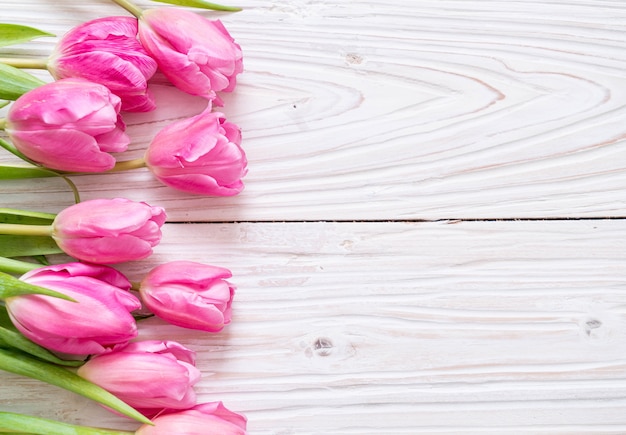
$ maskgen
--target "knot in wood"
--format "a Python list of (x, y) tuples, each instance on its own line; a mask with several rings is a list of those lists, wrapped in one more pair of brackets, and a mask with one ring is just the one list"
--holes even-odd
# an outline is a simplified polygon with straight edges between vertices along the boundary
[(334, 346), (331, 340), (327, 338), (321, 337), (314, 341), (313, 346), (317, 355), (322, 356), (326, 356), (330, 355)]

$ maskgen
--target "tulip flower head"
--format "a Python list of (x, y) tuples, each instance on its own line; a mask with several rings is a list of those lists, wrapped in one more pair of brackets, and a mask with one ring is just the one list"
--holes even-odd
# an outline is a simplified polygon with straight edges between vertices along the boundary
[(213, 196), (231, 196), (240, 193), (244, 187), (242, 179), (247, 174), (247, 158), (241, 145), (241, 131), (236, 125), (226, 121), (224, 114), (208, 109), (198, 115), (172, 123), (157, 133), (150, 144), (145, 155), (145, 162), (156, 178), (166, 185), (178, 190), (194, 194)]
[(44, 295), (24, 295), (7, 298), (5, 302), (11, 320), (18, 330), (32, 341), (48, 349), (59, 352), (78, 355), (101, 354), (123, 345), (137, 336), (137, 326), (131, 312), (140, 308), (141, 302), (129, 292), (131, 284), (119, 271), (107, 266), (82, 263), (68, 263), (35, 269), (23, 275), (20, 279), (28, 283), (58, 291), (72, 298), (78, 302), (69, 301)]
[(159, 243), (161, 238), (161, 228), (167, 218), (164, 209), (160, 207), (154, 207), (142, 202), (136, 202), (122, 198), (98, 199), (84, 201), (68, 207), (57, 214), (52, 224), (52, 237), (63, 251), (74, 258), (95, 263), (110, 264), (142, 259), (151, 255), (153, 247)]
[(195, 353), (177, 342), (149, 340), (133, 342), (116, 351), (92, 358), (78, 369), (78, 375), (100, 386), (149, 417), (159, 414), (165, 409), (170, 410), (188, 409), (196, 405), (196, 395), (192, 387), (200, 380), (201, 373), (195, 366)]
[(231, 320), (232, 303), (235, 291), (235, 287), (225, 280), (233, 275), (228, 269), (189, 261), (175, 261), (159, 265), (150, 271), (142, 281), (139, 290), (143, 302), (154, 314), (172, 324), (187, 328), (215, 332), (222, 330)]
[(231, 411), (224, 406), (222, 402), (211, 402), (198, 405), (188, 410), (174, 413), (164, 414), (153, 419), (153, 425), (142, 425), (135, 433), (135, 435), (208, 435), (213, 434), (218, 435), (246, 435), (247, 420), (245, 416)]
[(155, 109), (154, 101), (148, 90), (148, 80), (155, 74), (157, 67), (156, 62), (149, 55), (137, 39), (138, 25), (136, 17), (114, 16), (101, 18), (86, 22), (70, 30), (58, 43), (48, 62), (48, 69), (55, 79), (79, 77), (104, 85), (114, 94), (121, 98), (121, 110), (133, 112), (146, 112)]
[(175, 8), (156, 8), (143, 11), (139, 21), (139, 39), (143, 46), (158, 63), (159, 68), (172, 84), (187, 93), (211, 99), (215, 98), (217, 91), (232, 91), (236, 84), (236, 76), (243, 71), (242, 50), (219, 20), (211, 21), (194, 12)]
[(105, 86), (82, 79), (71, 78), (49, 83), (36, 88), (19, 97), (11, 106), (7, 114), (5, 130), (17, 149), (33, 161), (54, 170), (81, 172), (101, 172), (111, 169), (117, 162), (110, 153), (125, 151), (130, 140), (125, 133), (125, 126), (119, 114), (121, 103), (119, 98), (111, 93)]

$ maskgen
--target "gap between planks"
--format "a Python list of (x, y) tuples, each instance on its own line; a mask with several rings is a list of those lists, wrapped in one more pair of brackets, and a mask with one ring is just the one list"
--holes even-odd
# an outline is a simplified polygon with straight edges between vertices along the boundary
[(613, 221), (626, 220), (626, 216), (609, 216), (607, 217), (552, 217), (500, 218), (457, 218), (435, 219), (330, 219), (308, 220), (237, 220), (215, 221), (177, 221), (167, 222), (167, 224), (181, 225), (194, 224), (253, 224), (257, 223), (261, 224), (276, 223), (430, 223), (447, 222), (451, 224), (466, 222), (529, 222), (552, 221), (602, 221), (606, 220)]

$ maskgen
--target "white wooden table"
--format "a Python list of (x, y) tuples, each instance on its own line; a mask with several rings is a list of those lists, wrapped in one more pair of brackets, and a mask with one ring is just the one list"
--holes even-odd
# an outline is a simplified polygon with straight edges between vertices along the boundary
[[(244, 49), (245, 71), (234, 94), (225, 97), (224, 113), (242, 127), (250, 168), (243, 194), (230, 198), (189, 197), (159, 184), (147, 171), (74, 178), (84, 199), (121, 196), (166, 207), (169, 217), (162, 243), (150, 259), (119, 267), (136, 280), (155, 264), (184, 258), (229, 267), (238, 287), (232, 325), (215, 335), (179, 329), (152, 318), (141, 325), (141, 337), (172, 338), (196, 350), (204, 376), (197, 389), (201, 401), (219, 400), (248, 417), (250, 434), (626, 434), (626, 3), (621, 0), (492, 1), (448, 0), (333, 1), (315, 0), (241, 0), (244, 11), (234, 14), (200, 13), (221, 19)], [(83, 424), (130, 429), (136, 425), (58, 388), (9, 374), (0, 374), (0, 408)], [(59, 35), (85, 20), (125, 12), (109, 1), (0, 0), (1, 21), (32, 25)], [(56, 212), (73, 201), (62, 181), (44, 179), (1, 183), (1, 206)], [(160, 127), (200, 111), (203, 102), (191, 97), (182, 97), (150, 114), (127, 116), (128, 132), (135, 139), (129, 156), (139, 156)], [(47, 56), (57, 39), (47, 38), (3, 49), (3, 56)], [(141, 0), (140, 7), (170, 7)], [(157, 89), (158, 102), (172, 97)]]

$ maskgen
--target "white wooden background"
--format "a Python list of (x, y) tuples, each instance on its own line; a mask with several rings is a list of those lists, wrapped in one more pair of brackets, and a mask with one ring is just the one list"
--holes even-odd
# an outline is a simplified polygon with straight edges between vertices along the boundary
[[(198, 388), (201, 401), (223, 400), (229, 408), (247, 414), (250, 434), (626, 434), (626, 3), (622, 0), (406, 0), (402, 1), (242, 0), (237, 14), (201, 13), (222, 19), (244, 50), (246, 70), (235, 93), (225, 97), (224, 113), (242, 127), (250, 168), (245, 192), (234, 198), (203, 198), (184, 195), (158, 184), (147, 171), (74, 178), (84, 198), (123, 196), (164, 206), (170, 215), (162, 243), (148, 260), (119, 266), (135, 280), (156, 264), (177, 259), (203, 261), (231, 268), (238, 288), (232, 324), (216, 335), (186, 331), (150, 318), (142, 327), (142, 337), (176, 339), (198, 351), (203, 378)], [(0, 374), (0, 408), (91, 425), (131, 428), (135, 425), (60, 389), (8, 374)], [(124, 12), (108, 1), (0, 0), (1, 21), (32, 25), (59, 35), (85, 20)], [(157, 87), (158, 102), (177, 100), (153, 113), (126, 117), (134, 142), (128, 157), (138, 156), (161, 126), (198, 112), (203, 102)], [(56, 212), (72, 201), (60, 180), (32, 180), (0, 184), (1, 206)], [(3, 56), (46, 56), (53, 47), (56, 37), (2, 49)], [(170, 7), (141, 0), (139, 6)]]

